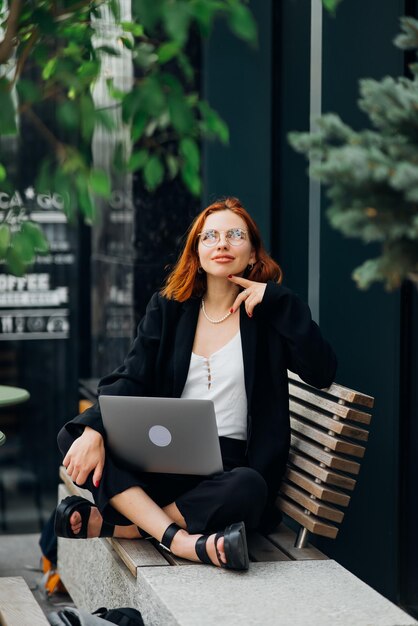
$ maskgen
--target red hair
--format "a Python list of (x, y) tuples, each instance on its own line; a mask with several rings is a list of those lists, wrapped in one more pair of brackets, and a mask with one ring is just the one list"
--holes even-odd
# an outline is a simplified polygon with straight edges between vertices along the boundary
[(202, 296), (206, 290), (206, 274), (198, 272), (200, 264), (197, 248), (199, 234), (202, 230), (206, 218), (211, 214), (219, 211), (230, 210), (244, 220), (248, 230), (249, 238), (257, 259), (252, 269), (245, 271), (244, 277), (257, 282), (264, 282), (271, 280), (280, 283), (282, 279), (282, 271), (279, 265), (272, 259), (263, 246), (258, 228), (256, 224), (237, 198), (229, 197), (217, 201), (206, 208), (194, 219), (188, 231), (186, 242), (177, 262), (166, 281), (165, 286), (162, 290), (162, 295), (168, 298), (183, 302), (194, 296)]

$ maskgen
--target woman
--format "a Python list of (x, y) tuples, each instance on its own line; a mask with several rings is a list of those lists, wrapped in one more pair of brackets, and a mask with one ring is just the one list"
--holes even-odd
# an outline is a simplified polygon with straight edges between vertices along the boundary
[(121, 467), (106, 449), (106, 439), (98, 403), (64, 426), (58, 438), (67, 471), (74, 482), (91, 490), (96, 506), (83, 499), (73, 497), (65, 499), (57, 508), (56, 529), (58, 535), (75, 538), (111, 535), (134, 538), (152, 536), (179, 557), (243, 571), (249, 567), (244, 528), (272, 528), (280, 519), (273, 505), (285, 468), (290, 442), (287, 369), (294, 371), (309, 384), (323, 389), (333, 382), (336, 368), (335, 355), (312, 320), (308, 306), (281, 284), (281, 270), (264, 249), (256, 224), (236, 198), (228, 198), (216, 202), (201, 212), (191, 225), (184, 249), (162, 292), (153, 294), (131, 350), (120, 368), (100, 381), (99, 394), (197, 398), (208, 398), (214, 400), (224, 471), (209, 477), (193, 477), (163, 474), (136, 473)]

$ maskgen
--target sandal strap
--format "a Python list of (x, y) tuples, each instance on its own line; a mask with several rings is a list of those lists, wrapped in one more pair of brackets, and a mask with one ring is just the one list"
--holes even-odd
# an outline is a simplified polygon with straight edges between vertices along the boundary
[(103, 520), (102, 522), (102, 526), (99, 535), (99, 537), (112, 537), (114, 533), (115, 527), (115, 525), (110, 523)]
[(197, 539), (195, 546), (195, 551), (198, 557), (202, 563), (209, 564), (213, 564), (207, 552), (207, 541), (209, 537), (207, 535), (203, 535)]
[(161, 547), (170, 552), (172, 551), (170, 549), (172, 541), (174, 537), (181, 528), (179, 525), (174, 522), (168, 526), (164, 533), (162, 538), (160, 542)]
[(214, 541), (216, 553), (221, 568), (226, 568), (227, 566), (227, 564), (222, 561), (220, 557), (220, 553), (217, 546), (218, 542), (218, 540), (222, 537), (224, 537), (224, 532), (220, 531), (215, 535), (215, 539)]

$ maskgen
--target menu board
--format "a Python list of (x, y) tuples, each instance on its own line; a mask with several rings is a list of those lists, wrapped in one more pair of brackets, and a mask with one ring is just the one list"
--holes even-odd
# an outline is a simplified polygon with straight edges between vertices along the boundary
[(4, 262), (0, 264), (0, 341), (15, 340), (67, 339), (70, 331), (69, 300), (69, 268), (75, 264), (74, 243), (74, 235), (63, 211), (62, 196), (53, 192), (40, 194), (32, 187), (28, 187), (24, 192), (16, 191), (11, 194), (0, 192), (0, 221), (9, 223), (12, 229), (18, 228), (20, 222), (29, 218), (42, 228), (49, 243), (49, 252), (44, 255), (38, 255), (34, 263), (26, 274), (20, 277), (11, 274)]

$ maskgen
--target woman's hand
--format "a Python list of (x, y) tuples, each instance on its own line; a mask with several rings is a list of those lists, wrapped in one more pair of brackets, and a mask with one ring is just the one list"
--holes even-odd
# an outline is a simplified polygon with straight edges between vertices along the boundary
[(63, 465), (66, 467), (68, 475), (78, 485), (84, 484), (90, 472), (94, 471), (93, 476), (93, 485), (98, 488), (102, 475), (105, 458), (105, 449), (102, 435), (98, 432), (87, 426), (86, 426), (81, 436), (76, 439), (69, 449), (63, 461)]
[(252, 317), (254, 309), (262, 301), (267, 284), (253, 281), (243, 278), (231, 275), (227, 277), (232, 282), (245, 288), (237, 297), (232, 307), (234, 313), (244, 301), (245, 307), (248, 316)]

